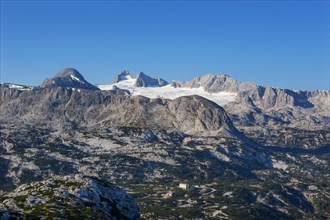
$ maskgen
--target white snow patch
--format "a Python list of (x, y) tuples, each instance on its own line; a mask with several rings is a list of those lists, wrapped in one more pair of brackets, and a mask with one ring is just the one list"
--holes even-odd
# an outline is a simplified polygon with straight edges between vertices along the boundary
[(8, 87), (10, 88), (17, 89), (22, 91), (26, 90), (30, 90), (33, 88), (29, 87), (25, 87), (20, 85), (13, 84), (9, 84)]
[(279, 195), (272, 192), (274, 197), (281, 202), (286, 205), (288, 205)]
[(211, 150), (212, 155), (218, 159), (222, 161), (230, 162), (231, 160), (228, 156), (215, 150)]
[(73, 91), (78, 90), (76, 91), (81, 92), (81, 90), (79, 89), (66, 87), (69, 89), (72, 89)]
[(234, 192), (231, 191), (230, 191), (223, 193), (223, 196), (226, 197), (233, 197), (232, 194)]
[(212, 93), (205, 91), (203, 87), (196, 88), (174, 87), (170, 84), (165, 86), (159, 87), (134, 87), (136, 80), (130, 76), (126, 76), (126, 79), (114, 84), (106, 85), (97, 85), (102, 90), (112, 90), (115, 86), (121, 89), (125, 89), (130, 91), (132, 95), (136, 96), (139, 95), (144, 96), (150, 98), (161, 98), (170, 99), (172, 100), (184, 96), (198, 95), (210, 100), (220, 105), (224, 105), (230, 102), (235, 101), (237, 93), (225, 92)]
[(84, 84), (85, 83), (78, 78), (72, 75), (69, 76), (74, 80)]
[(217, 210), (212, 213), (212, 217), (216, 217), (219, 216), (220, 217), (221, 216), (225, 219), (230, 219), (226, 217), (228, 217), (228, 214), (225, 213), (221, 210)]
[(279, 169), (284, 171), (286, 170), (288, 166), (285, 162), (272, 159), (272, 163), (274, 168)]
[(23, 87), (18, 85), (12, 84), (10, 84), (9, 87), (10, 88), (22, 89)]

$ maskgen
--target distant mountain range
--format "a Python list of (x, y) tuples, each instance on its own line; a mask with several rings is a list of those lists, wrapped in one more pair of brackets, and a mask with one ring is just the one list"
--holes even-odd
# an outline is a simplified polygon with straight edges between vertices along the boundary
[[(12, 84), (2, 84), (1, 94), (3, 98), (1, 107), (3, 115), (14, 117), (34, 118), (30, 115), (33, 111), (34, 117), (38, 114), (49, 117), (61, 118), (79, 124), (93, 125), (101, 123), (110, 123), (114, 125), (130, 125), (162, 129), (171, 129), (193, 134), (209, 135), (219, 133), (232, 134), (234, 127), (241, 131), (262, 144), (270, 145), (297, 146), (308, 148), (319, 146), (330, 141), (330, 134), (326, 132), (330, 127), (330, 92), (325, 90), (309, 91), (297, 91), (286, 89), (260, 86), (254, 83), (246, 82), (239, 82), (227, 75), (221, 75), (209, 74), (186, 82), (174, 81), (169, 83), (160, 78), (153, 78), (141, 72), (135, 76), (126, 71), (119, 74), (115, 79), (113, 84), (96, 86), (89, 84), (78, 71), (72, 68), (68, 68), (61, 71), (52, 78), (45, 80), (41, 86), (31, 87)], [(323, 134), (313, 138), (298, 135), (298, 130), (318, 131)], [(24, 113), (12, 111), (13, 104), (16, 109), (30, 109)], [(46, 112), (36, 111), (36, 106), (40, 106)], [(28, 96), (30, 105), (22, 106), (26, 101)], [(60, 108), (62, 111), (53, 111)]]

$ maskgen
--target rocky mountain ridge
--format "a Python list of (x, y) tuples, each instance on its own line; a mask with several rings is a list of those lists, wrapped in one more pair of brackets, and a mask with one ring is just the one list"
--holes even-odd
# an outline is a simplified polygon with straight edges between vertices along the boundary
[(254, 83), (246, 82), (239, 82), (229, 76), (224, 74), (220, 75), (212, 74), (208, 74), (201, 77), (197, 77), (187, 82), (181, 82), (176, 80), (171, 83), (172, 86), (176, 88), (201, 88), (210, 93), (229, 92), (237, 94), (236, 103), (243, 103), (246, 107), (259, 109), (263, 111), (268, 111), (282, 109), (297, 108), (309, 110), (315, 110), (315, 113), (320, 112), (320, 116), (330, 116), (325, 113), (330, 111), (330, 95), (329, 91), (322, 90), (310, 91), (293, 90), (287, 89), (260, 86)]
[(246, 82), (239, 82), (227, 75), (219, 75), (209, 74), (202, 77), (197, 77), (190, 81), (184, 83), (180, 83), (181, 86), (194, 88), (203, 87), (207, 91), (215, 93), (222, 91), (234, 92), (238, 94), (238, 98), (242, 99), (246, 98), (250, 98), (250, 105), (257, 107), (263, 110), (267, 110), (272, 108), (276, 109), (286, 107), (297, 107), (306, 108), (306, 109), (315, 107), (323, 109), (328, 107), (326, 102), (329, 101), (330, 95), (329, 91), (321, 90), (312, 91), (308, 91), (294, 90), (270, 87), (265, 87), (258, 85), (254, 83)]
[(37, 89), (22, 92), (1, 86), (1, 94), (2, 98), (1, 109), (1, 117), (8, 118), (13, 118), (18, 117), (23, 119), (27, 122), (40, 121), (48, 121), (56, 123), (70, 123), (81, 126), (93, 127), (102, 124), (108, 124), (114, 126), (131, 126), (149, 128), (159, 130), (163, 129), (180, 131), (191, 134), (213, 135), (222, 133), (224, 135), (240, 135), (223, 109), (219, 106), (201, 97), (196, 96), (182, 97), (174, 100), (152, 99), (140, 96), (130, 96), (129, 93), (123, 90), (105, 91), (81, 91), (63, 88)]
[[(107, 91), (96, 91), (100, 89), (90, 85), (78, 71), (71, 68), (60, 71), (52, 80), (47, 80), (39, 87), (28, 87), (20, 88), (7, 84), (1, 85), (1, 101), (2, 115), (13, 117), (21, 117), (31, 120), (44, 120), (45, 116), (73, 123), (93, 126), (100, 123), (148, 127), (155, 129), (170, 129), (193, 134), (214, 135), (221, 133), (238, 134), (236, 127), (261, 144), (273, 145), (277, 144), (294, 147), (299, 146), (306, 148), (321, 146), (330, 142), (329, 126), (330, 118), (330, 98), (329, 91), (298, 91), (260, 86), (253, 83), (241, 83), (226, 75), (219, 75), (209, 74), (184, 83), (177, 81), (171, 84), (159, 78), (153, 78), (141, 73), (136, 77), (132, 76), (128, 71), (124, 71), (116, 77), (115, 82)], [(301, 137), (296, 130), (316, 132), (315, 136)], [(136, 91), (143, 91), (137, 94), (153, 97), (159, 92), (165, 92), (163, 96), (156, 98), (145, 98), (135, 95)], [(166, 98), (166, 94), (183, 92), (179, 89), (185, 89), (183, 95), (176, 98)], [(223, 100), (222, 108), (211, 103), (214, 100)], [(205, 100), (201, 97), (193, 96), (199, 94), (209, 100)], [(190, 96), (190, 89), (195, 92)], [(282, 133), (283, 129), (291, 132)], [(57, 113), (54, 109), (60, 109)]]
[[(304, 141), (299, 141), (301, 137), (297, 138), (297, 145), (287, 139), (292, 139), (292, 132), (288, 132), (288, 136), (283, 138), (282, 129), (317, 131), (327, 135), (321, 137), (327, 144), (330, 140), (330, 133), (325, 131), (330, 130), (330, 92), (323, 90), (309, 91), (293, 90), (260, 86), (254, 83), (246, 82), (239, 82), (227, 75), (208, 74), (202, 77), (198, 77), (186, 82), (174, 81), (169, 85), (160, 87), (160, 89), (136, 89), (128, 84), (114, 84), (121, 88), (130, 90), (133, 96), (135, 94), (144, 95), (148, 97), (155, 97), (158, 93), (161, 97), (173, 99), (175, 92), (180, 93), (183, 89), (185, 94), (189, 94), (189, 88), (193, 94), (198, 94), (210, 100), (221, 104), (226, 111), (236, 127), (255, 139), (259, 139), (263, 136), (267, 136), (269, 140), (261, 140), (262, 144), (271, 145), (275, 143), (285, 146), (296, 146), (303, 145), (310, 147), (314, 145), (318, 145), (316, 141), (312, 143), (304, 138)], [(106, 90), (107, 86), (99, 87)], [(229, 94), (229, 99), (223, 94)], [(280, 138), (284, 141), (279, 143)], [(272, 140), (268, 137), (274, 137)], [(319, 137), (314, 138), (319, 139)]]

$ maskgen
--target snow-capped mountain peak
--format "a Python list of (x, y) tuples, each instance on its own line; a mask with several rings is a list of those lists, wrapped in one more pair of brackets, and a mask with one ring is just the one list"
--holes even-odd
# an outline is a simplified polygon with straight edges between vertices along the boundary
[(41, 86), (42, 87), (47, 87), (51, 88), (55, 87), (72, 88), (82, 89), (91, 90), (99, 90), (97, 87), (91, 84), (84, 79), (84, 78), (76, 69), (72, 68), (66, 68), (57, 73), (53, 78), (49, 79), (46, 79)]

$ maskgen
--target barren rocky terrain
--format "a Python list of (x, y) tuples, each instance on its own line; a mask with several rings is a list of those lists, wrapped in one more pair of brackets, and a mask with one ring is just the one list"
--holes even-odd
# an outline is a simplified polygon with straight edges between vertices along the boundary
[[(32, 87), (1, 83), (0, 118), (0, 216), (5, 219), (10, 217), (29, 218), (66, 218), (79, 217), (107, 219), (316, 219), (328, 219), (330, 215), (330, 188), (329, 167), (330, 155), (329, 110), (329, 91), (296, 91), (274, 88), (265, 88), (252, 83), (240, 83), (226, 75), (207, 75), (185, 83), (176, 81), (171, 83), (140, 74), (135, 77), (125, 71), (117, 77), (113, 85), (106, 87), (90, 85), (75, 69), (65, 69), (39, 87)], [(174, 89), (183, 88), (187, 91), (195, 91), (195, 86), (210, 93), (207, 97), (192, 95), (175, 98), (165, 97)], [(235, 93), (234, 100), (228, 99), (222, 107), (211, 99), (222, 92)], [(165, 89), (168, 93), (162, 93), (157, 98), (141, 96), (143, 92), (150, 95), (151, 86)], [(131, 87), (124, 81), (128, 79), (137, 83)], [(179, 188), (181, 182), (191, 186), (186, 189)], [(98, 88), (111, 88), (102, 91)]]

